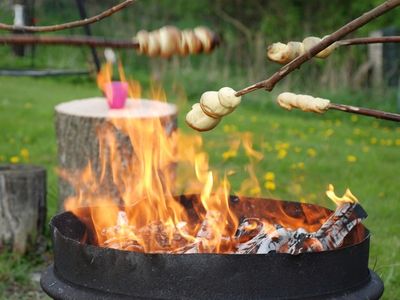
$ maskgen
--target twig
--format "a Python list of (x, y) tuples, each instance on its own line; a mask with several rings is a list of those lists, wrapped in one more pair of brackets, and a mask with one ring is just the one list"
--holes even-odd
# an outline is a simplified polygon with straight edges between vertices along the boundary
[(74, 28), (97, 22), (103, 19), (108, 17), (117, 12), (134, 3), (135, 0), (125, 0), (125, 1), (95, 16), (86, 19), (74, 21), (62, 24), (53, 25), (47, 26), (18, 26), (0, 23), (0, 30), (16, 31), (25, 32), (47, 32), (56, 31)]
[(139, 43), (134, 40), (110, 40), (102, 38), (97, 37), (77, 36), (70, 37), (60, 36), (50, 36), (28, 35), (8, 35), (4, 36), (0, 36), (0, 44), (19, 44), (28, 45), (35, 44), (54, 45), (77, 46), (107, 47), (116, 49), (117, 48), (130, 48), (135, 49), (139, 47)]
[(366, 108), (347, 105), (342, 104), (330, 103), (328, 107), (331, 109), (338, 110), (344, 112), (374, 117), (379, 119), (383, 119), (393, 121), (400, 122), (400, 114), (393, 113)]
[(362, 44), (384, 43), (399, 43), (400, 41), (400, 36), (387, 36), (383, 37), (367, 37), (355, 38), (338, 41), (337, 44), (341, 46), (357, 45)]
[(277, 72), (267, 79), (254, 84), (236, 92), (236, 96), (240, 96), (262, 88), (266, 89), (268, 91), (272, 91), (276, 84), (290, 73), (300, 67), (304, 63), (309, 60), (318, 53), (345, 36), (379, 16), (400, 5), (400, 0), (389, 0), (367, 12), (358, 18), (353, 20), (342, 27), (324, 39), (306, 53), (298, 57), (284, 66)]

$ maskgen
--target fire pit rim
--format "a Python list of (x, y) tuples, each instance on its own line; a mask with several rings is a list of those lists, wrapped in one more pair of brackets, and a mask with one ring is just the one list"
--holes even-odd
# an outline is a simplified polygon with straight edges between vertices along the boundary
[[(72, 212), (64, 212), (52, 218), (51, 225), (54, 253), (54, 265), (42, 279), (42, 287), (51, 294), (58, 295), (52, 286), (56, 280), (56, 287), (102, 292), (108, 294), (113, 299), (119, 294), (140, 299), (174, 299), (178, 298), (219, 299), (224, 295), (232, 296), (232, 299), (255, 298), (265, 297), (271, 299), (285, 295), (287, 299), (311, 298), (313, 292), (318, 297), (332, 295), (333, 299), (348, 299), (340, 295), (381, 295), (383, 288), (382, 281), (368, 268), (369, 232), (364, 231), (364, 238), (360, 243), (330, 251), (311, 252), (294, 255), (279, 253), (238, 255), (207, 253), (200, 255), (178, 255), (167, 253), (144, 253), (107, 248), (80, 242), (88, 225), (75, 216)], [(249, 204), (254, 214), (254, 202), (245, 200), (242, 196), (243, 206), (237, 206), (237, 212), (241, 214)], [(278, 288), (282, 282), (293, 288), (280, 292)], [(294, 202), (294, 211), (304, 208), (304, 203)], [(319, 286), (311, 292), (307, 287), (315, 282), (319, 282)], [(215, 281), (215, 277), (225, 278), (223, 285)], [(124, 284), (127, 277), (134, 285)], [(270, 205), (260, 206), (260, 209), (269, 209)], [(90, 299), (83, 296), (78, 299)], [(193, 286), (193, 282), (200, 283)], [(194, 200), (182, 197), (190, 201)], [(274, 199), (268, 201), (280, 201)], [(325, 274), (322, 278), (319, 274)], [(349, 299), (360, 299), (356, 297)]]

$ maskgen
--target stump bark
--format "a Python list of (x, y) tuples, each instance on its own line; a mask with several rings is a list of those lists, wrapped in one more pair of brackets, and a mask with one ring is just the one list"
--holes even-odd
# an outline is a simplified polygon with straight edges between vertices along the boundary
[[(99, 144), (98, 131), (107, 126), (113, 127), (111, 120), (119, 119), (132, 121), (147, 118), (154, 118), (161, 119), (162, 125), (169, 134), (177, 128), (177, 109), (175, 105), (157, 101), (147, 100), (128, 100), (124, 109), (109, 109), (105, 98), (99, 97), (72, 101), (60, 104), (55, 107), (56, 121), (56, 130), (58, 149), (58, 161), (60, 170), (75, 171), (83, 170), (89, 162), (97, 177), (101, 174), (101, 165), (99, 157)], [(60, 176), (59, 181), (59, 208), (63, 208), (64, 201), (75, 192), (70, 184)], [(123, 133), (113, 128), (119, 148), (126, 149), (134, 154), (129, 138)], [(112, 186), (111, 182), (104, 184)]]
[(0, 250), (5, 249), (10, 249), (14, 252), (22, 254), (36, 247), (44, 231), (46, 219), (46, 170), (40, 167), (29, 165), (0, 165)]

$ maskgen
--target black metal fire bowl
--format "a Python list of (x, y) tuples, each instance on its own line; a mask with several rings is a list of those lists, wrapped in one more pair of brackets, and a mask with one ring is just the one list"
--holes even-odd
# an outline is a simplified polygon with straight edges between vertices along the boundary
[[(42, 274), (41, 285), (45, 292), (55, 299), (215, 299), (379, 299), (383, 292), (383, 282), (374, 272), (368, 269), (369, 241), (369, 233), (360, 223), (357, 230), (362, 230), (364, 237), (360, 242), (346, 245), (339, 249), (324, 252), (304, 253), (296, 256), (278, 253), (260, 254), (147, 254), (104, 248), (80, 242), (87, 233), (86, 225), (69, 212), (64, 212), (54, 217), (50, 223), (54, 249), (54, 263)], [(277, 206), (278, 201), (263, 199), (243, 199), (232, 198), (231, 205), (236, 214), (247, 210), (247, 217), (257, 217), (259, 211)], [(283, 206), (292, 214), (299, 216), (307, 210), (329, 210), (313, 205), (285, 201)], [(182, 198), (186, 207), (190, 206), (190, 201), (186, 198)]]

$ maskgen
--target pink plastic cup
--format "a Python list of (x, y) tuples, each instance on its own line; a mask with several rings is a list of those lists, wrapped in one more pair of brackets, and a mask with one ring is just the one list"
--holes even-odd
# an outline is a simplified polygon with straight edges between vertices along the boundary
[(120, 109), (124, 107), (128, 94), (128, 85), (126, 82), (114, 81), (113, 82), (106, 83), (104, 92), (107, 99), (108, 104), (111, 109)]

